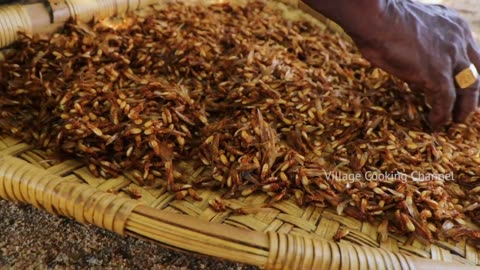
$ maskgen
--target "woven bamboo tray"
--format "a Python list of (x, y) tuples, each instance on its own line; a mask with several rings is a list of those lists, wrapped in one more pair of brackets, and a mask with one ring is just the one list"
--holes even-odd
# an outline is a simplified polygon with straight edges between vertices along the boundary
[[(258, 266), (267, 269), (447, 269), (454, 268), (460, 269), (475, 269), (480, 262), (479, 251), (463, 242), (439, 242), (429, 245), (398, 235), (390, 235), (388, 239), (381, 240), (375, 226), (344, 216), (337, 215), (333, 210), (313, 207), (299, 208), (293, 200), (279, 202), (267, 208), (260, 208), (268, 199), (266, 195), (254, 194), (247, 197), (227, 201), (229, 211), (216, 212), (210, 208), (208, 202), (220, 196), (219, 192), (200, 190), (203, 201), (178, 200), (164, 189), (151, 189), (138, 186), (128, 174), (114, 179), (106, 180), (93, 177), (83, 163), (75, 160), (53, 161), (42, 151), (11, 137), (0, 137), (0, 198), (17, 202), (27, 203), (56, 215), (71, 217), (82, 223), (92, 224), (119, 234), (150, 239), (168, 247)], [(55, 0), (45, 4), (0, 6), (0, 48), (12, 44), (18, 37), (17, 30), (29, 33), (52, 32), (72, 17), (85, 21), (121, 14), (162, 1), (144, 0)], [(297, 7), (335, 29), (339, 28), (300, 2), (289, 0), (284, 2)], [(338, 233), (348, 230), (348, 235), (337, 242), (331, 239)], [(133, 189), (142, 196), (134, 201), (128, 194)], [(248, 214), (238, 214), (235, 209), (250, 210)]]

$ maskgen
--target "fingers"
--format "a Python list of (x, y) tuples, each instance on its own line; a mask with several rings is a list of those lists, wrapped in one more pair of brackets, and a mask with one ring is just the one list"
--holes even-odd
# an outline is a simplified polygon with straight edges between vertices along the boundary
[[(480, 82), (477, 80), (473, 85), (467, 88), (463, 89), (456, 85), (457, 88), (455, 104), (453, 114), (453, 120), (458, 123), (464, 122), (473, 111), (475, 111), (479, 103), (479, 92)], [(454, 76), (463, 70), (471, 65), (471, 63), (467, 61), (464, 61), (463, 65), (459, 65), (459, 68), (455, 70)]]
[[(466, 89), (457, 88), (457, 98), (455, 104), (453, 115), (453, 120), (456, 122), (464, 122), (473, 111), (475, 111), (480, 101), (479, 102), (480, 81), (478, 80), (471, 86)], [(470, 35), (467, 39), (467, 52), (468, 56), (458, 68), (454, 71), (455, 75), (469, 66), (473, 63), (477, 68), (480, 67), (480, 51), (473, 38), (474, 37)]]
[[(470, 59), (477, 69), (478, 70), (480, 71), (480, 49), (473, 38), (472, 36), (472, 39), (468, 48), (468, 54)], [(478, 82), (477, 80), (477, 87), (476, 91), (479, 92), (480, 90), (480, 82)], [(478, 100), (478, 104), (480, 105), (480, 100), (476, 99)], [(480, 77), (479, 80), (480, 81)]]
[(474, 43), (469, 46), (469, 48), (468, 53), (471, 60), (474, 65), (476, 66), (477, 70), (480, 70), (480, 49), (477, 44)]
[(478, 90), (479, 86), (478, 80), (475, 85), (466, 89), (461, 89), (457, 90), (457, 96), (454, 109), (453, 116), (453, 120), (459, 123), (464, 122), (468, 117), (477, 107), (479, 100), (479, 94)]
[(427, 93), (427, 99), (431, 107), (431, 110), (429, 114), (429, 122), (433, 130), (437, 130), (451, 122), (452, 118), (452, 114), (456, 97), (455, 88), (454, 84), (452, 80), (447, 80), (446, 84), (442, 84), (440, 91), (438, 91)]

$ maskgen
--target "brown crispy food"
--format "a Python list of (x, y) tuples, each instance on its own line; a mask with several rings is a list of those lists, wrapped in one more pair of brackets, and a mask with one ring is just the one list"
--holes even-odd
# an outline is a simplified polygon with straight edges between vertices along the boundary
[[(445, 131), (431, 134), (423, 118), (427, 110), (422, 95), (411, 91), (404, 83), (371, 66), (359, 56), (355, 48), (339, 36), (305, 20), (290, 21), (282, 17), (279, 10), (257, 1), (243, 6), (219, 4), (207, 7), (171, 4), (151, 16), (132, 18), (129, 27), (111, 27), (110, 23), (100, 22), (91, 25), (69, 24), (62, 33), (47, 37), (24, 37), (0, 67), (0, 127), (3, 133), (15, 136), (55, 153), (68, 153), (86, 161), (91, 172), (97, 176), (110, 177), (129, 170), (132, 177), (141, 184), (167, 187), (180, 200), (188, 196), (200, 200), (198, 188), (223, 188), (226, 198), (264, 192), (271, 197), (271, 203), (291, 197), (300, 205), (333, 206), (338, 212), (380, 224), (382, 238), (388, 231), (412, 234), (427, 240), (466, 237), (478, 241), (480, 231), (466, 224), (467, 216), (479, 224), (480, 115), (474, 114), (467, 124), (454, 124)], [(220, 198), (210, 204), (217, 210), (225, 210), (227, 206)], [(451, 174), (454, 180), (444, 181), (437, 176)], [(362, 176), (354, 181), (344, 181), (343, 176)], [(374, 182), (364, 178), (367, 174), (377, 176)]]

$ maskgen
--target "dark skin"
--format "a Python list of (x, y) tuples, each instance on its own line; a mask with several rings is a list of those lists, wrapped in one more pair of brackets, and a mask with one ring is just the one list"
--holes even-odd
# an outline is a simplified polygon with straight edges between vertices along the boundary
[(304, 0), (303, 2), (337, 23), (352, 37), (364, 57), (374, 65), (409, 83), (413, 89), (418, 89), (424, 92), (427, 102), (431, 107), (429, 115), (429, 121), (432, 128), (436, 130), (448, 124), (452, 121), (463, 122), (476, 109), (480, 102), (479, 98), (480, 84), (479, 80), (472, 86), (466, 89), (460, 89), (454, 79), (455, 75), (473, 63), (480, 71), (480, 49), (474, 39), (468, 23), (452, 10), (438, 5), (429, 5), (409, 0)]

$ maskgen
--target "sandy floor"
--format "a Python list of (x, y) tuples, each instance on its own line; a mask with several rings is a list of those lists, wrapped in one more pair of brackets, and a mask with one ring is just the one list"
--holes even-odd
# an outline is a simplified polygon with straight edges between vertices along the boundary
[[(44, 269), (82, 268), (139, 269), (253, 269), (252, 267), (229, 263), (223, 261), (170, 251), (149, 242), (130, 238), (122, 238), (110, 233), (92, 226), (84, 226), (68, 219), (50, 216), (29, 206), (24, 206), (0, 200), (0, 269), (23, 269), (27, 268)], [(425, 2), (442, 3), (457, 9), (471, 24), (473, 30), (480, 34), (480, 0), (425, 0)], [(480, 41), (480, 35), (476, 38)]]

